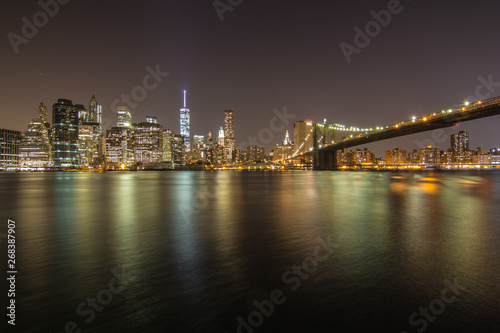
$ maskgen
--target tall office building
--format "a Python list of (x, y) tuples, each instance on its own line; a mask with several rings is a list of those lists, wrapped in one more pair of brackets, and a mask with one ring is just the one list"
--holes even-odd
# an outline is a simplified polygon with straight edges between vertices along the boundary
[(11, 168), (17, 168), (19, 165), (19, 146), (21, 138), (21, 132), (13, 130), (4, 129), (0, 129), (0, 170), (5, 170)]
[(59, 99), (58, 102), (53, 105), (52, 116), (52, 120), (53, 124), (52, 129), (52, 137), (53, 159), (55, 167), (74, 167), (78, 166), (78, 149), (77, 145), (78, 135), (78, 116), (77, 111), (71, 100), (63, 99)]
[(163, 162), (173, 162), (173, 143), (174, 133), (169, 129), (167, 129), (163, 131)]
[(469, 151), (469, 132), (461, 131), (457, 134), (451, 135), (451, 149), (453, 152), (453, 161), (456, 163), (464, 163), (471, 162), (471, 159)]
[(128, 127), (113, 127), (106, 131), (106, 155), (108, 162), (112, 163), (123, 164), (127, 166), (133, 165), (135, 161), (133, 141), (133, 129)]
[(313, 146), (314, 142), (313, 128), (313, 124), (312, 120), (308, 120), (304, 121), (297, 121), (294, 125), (294, 155), (297, 155), (303, 153), (309, 152)]
[(224, 162), (229, 163), (234, 162), (235, 139), (234, 126), (234, 110), (225, 110), (224, 125)]
[(125, 106), (118, 106), (117, 109), (117, 127), (127, 127), (127, 128), (132, 126), (132, 116), (130, 110)]
[(148, 117), (148, 121), (137, 124), (135, 124), (133, 132), (134, 140), (133, 142), (134, 148), (135, 161), (145, 163), (157, 163), (163, 161), (163, 127), (158, 124), (155, 117)]
[(89, 122), (98, 123), (100, 124), (102, 119), (102, 106), (98, 104), (94, 94), (90, 100), (88, 114), (89, 112)]
[(205, 142), (205, 137), (202, 135), (194, 135), (193, 137), (192, 158), (193, 160), (202, 161), (204, 160), (205, 150), (205, 145), (204, 140)]
[(207, 135), (206, 141), (206, 145), (209, 147), (212, 147), (213, 145), (213, 140), (212, 133), (209, 131)]
[(291, 143), (288, 130), (286, 130), (285, 140), (284, 140), (283, 144), (285, 145), (289, 145), (293, 144)]
[(89, 122), (89, 116), (88, 112), (83, 105), (79, 104), (75, 104), (75, 108), (77, 113), (78, 121), (79, 119), (79, 124), (81, 124)]
[(190, 133), (190, 111), (188, 107), (187, 109), (187, 98), (186, 94), (187, 94), (186, 90), (184, 90), (183, 108), (180, 109), (180, 135), (183, 136), (184, 140), (184, 144), (186, 151), (190, 151), (191, 146)]
[(176, 134), (173, 136), (172, 143), (172, 158), (175, 164), (179, 165), (184, 164), (186, 163), (185, 159), (186, 155), (185, 151), (184, 136), (180, 134)]
[(94, 94), (91, 99), (89, 104), (88, 117), (88, 121), (89, 125), (95, 126), (99, 135), (97, 144), (98, 154), (99, 156), (104, 157), (106, 148), (105, 141), (103, 136), (102, 123), (102, 106), (98, 104)]
[(457, 134), (451, 135), (451, 147), (453, 151), (457, 153), (462, 152), (469, 150), (469, 133), (468, 133), (464, 131), (461, 131)]
[(41, 103), (38, 110), (38, 118), (34, 118), (28, 125), (28, 129), (23, 133), (19, 149), (20, 168), (43, 168), (51, 166), (51, 155), (50, 136), (47, 118), (47, 108)]
[(78, 162), (79, 166), (84, 167), (92, 167), (98, 165), (99, 152), (99, 148), (101, 136), (99, 132), (98, 126), (94, 126), (90, 123), (80, 123), (78, 127), (78, 142), (77, 140), (78, 148)]
[(224, 136), (225, 136), (224, 132), (224, 128), (222, 127), (220, 127), (218, 137), (218, 142), (217, 142), (219, 146), (223, 147), (225, 142)]
[(38, 119), (39, 119), (41, 123), (45, 124), (45, 125), (47, 129), (50, 128), (50, 124), (48, 121), (48, 111), (46, 106), (42, 103), (40, 103), (40, 105), (38, 109)]
[(274, 150), (273, 161), (278, 161), (283, 162), (287, 159), (291, 157), (292, 157), (293, 153), (294, 146), (293, 145), (290, 141), (288, 129), (286, 132), (285, 139), (282, 144), (275, 145)]

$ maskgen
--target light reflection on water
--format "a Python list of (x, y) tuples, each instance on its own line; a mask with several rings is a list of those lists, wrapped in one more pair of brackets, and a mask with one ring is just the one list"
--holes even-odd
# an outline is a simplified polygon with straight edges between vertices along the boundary
[[(416, 330), (408, 325), (408, 316), (440, 295), (444, 280), (458, 279), (468, 292), (431, 325), (428, 332), (455, 332), (474, 327), (476, 332), (499, 332), (500, 290), (500, 173), (448, 173), (288, 172), (274, 173), (198, 172), (104, 173), (0, 174), (2, 216), (17, 221), (19, 269), (19, 320), (25, 332), (62, 331), (66, 322), (74, 321), (86, 332), (236, 332), (237, 316), (245, 317), (254, 310), (253, 301), (267, 299), (271, 290), (278, 288), (287, 291), (287, 301), (260, 327), (259, 332), (323, 332), (334, 328), (343, 332)], [(319, 237), (328, 237), (339, 247), (293, 294), (282, 280), (283, 273), (312, 254)], [(103, 290), (113, 276), (111, 269), (126, 268), (130, 283), (90, 324), (74, 312), (79, 303)]]

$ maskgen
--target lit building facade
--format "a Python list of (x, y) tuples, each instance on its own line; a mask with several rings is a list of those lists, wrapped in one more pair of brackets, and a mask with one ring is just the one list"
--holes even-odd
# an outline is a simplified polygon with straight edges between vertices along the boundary
[(78, 125), (78, 148), (79, 166), (84, 167), (91, 167), (95, 166), (99, 158), (99, 148), (101, 137), (99, 126), (93, 125), (90, 123), (84, 123)]
[(386, 164), (389, 165), (403, 164), (407, 163), (406, 154), (406, 150), (397, 148), (390, 150), (386, 150)]
[(184, 165), (186, 161), (185, 162), (186, 151), (184, 141), (184, 136), (180, 134), (176, 134), (173, 136), (172, 145), (172, 154), (173, 162), (178, 165)]
[(249, 162), (258, 163), (262, 163), (266, 161), (265, 151), (265, 147), (261, 146), (254, 145), (252, 146), (247, 147), (246, 154), (246, 160)]
[(29, 123), (27, 131), (23, 133), (19, 148), (19, 166), (22, 168), (45, 168), (50, 167), (52, 163), (51, 158), (51, 151), (50, 134), (45, 122), (39, 118), (35, 118)]
[(187, 106), (187, 97), (186, 95), (187, 93), (185, 89), (184, 91), (183, 108), (180, 109), (180, 135), (182, 135), (184, 139), (185, 150), (189, 151), (191, 147), (190, 132), (190, 110)]
[(135, 163), (135, 159), (133, 145), (133, 129), (126, 127), (113, 127), (107, 130), (106, 135), (106, 157), (109, 163), (115, 163), (119, 165), (123, 164), (127, 166), (133, 165)]
[(52, 116), (53, 123), (52, 130), (52, 144), (54, 167), (78, 167), (78, 148), (77, 144), (78, 138), (78, 116), (77, 111), (71, 100), (63, 99), (59, 99), (58, 102), (53, 105)]
[(273, 156), (273, 158), (272, 158), (274, 162), (279, 162), (277, 161), (283, 162), (293, 156), (294, 150), (294, 146), (291, 142), (289, 136), (289, 132), (287, 131), (286, 130), (285, 139), (282, 144), (278, 145), (275, 145)]
[(142, 122), (144, 123), (135, 124), (133, 131), (133, 142), (135, 161), (143, 163), (157, 163), (163, 161), (163, 127), (155, 122)]
[(294, 123), (294, 155), (297, 155), (308, 152), (313, 148), (314, 142), (313, 128), (313, 124), (312, 120), (307, 120), (305, 121), (298, 121)]
[(167, 129), (163, 131), (163, 162), (172, 162), (174, 161), (173, 156), (173, 141), (174, 133), (169, 129)]
[(19, 164), (19, 147), (21, 139), (21, 132), (19, 131), (4, 129), (0, 129), (0, 170), (6, 170), (12, 168), (18, 168)]
[(130, 110), (125, 106), (118, 106), (117, 109), (117, 127), (121, 127), (128, 128), (132, 126), (132, 116)]
[(234, 110), (225, 110), (224, 125), (224, 163), (231, 163), (235, 161), (235, 143), (234, 120)]
[(202, 161), (204, 160), (205, 150), (205, 145), (204, 140), (205, 142), (205, 137), (202, 135), (194, 135), (193, 138), (192, 152), (191, 159), (194, 160), (198, 161)]
[(438, 147), (427, 146), (419, 149), (419, 163), (422, 164), (427, 164), (436, 165), (441, 164), (441, 155), (440, 148)]

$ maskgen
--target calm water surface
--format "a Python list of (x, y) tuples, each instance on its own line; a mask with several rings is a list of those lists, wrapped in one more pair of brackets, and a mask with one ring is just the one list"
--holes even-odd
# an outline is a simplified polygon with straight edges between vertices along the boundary
[[(123, 173), (1, 173), (0, 178), (1, 233), (5, 233), (8, 217), (16, 221), (18, 279), (17, 284), (17, 332), (65, 332), (65, 326), (72, 321), (83, 332), (236, 332), (242, 320), (241, 332), (417, 332), (426, 328), (425, 332), (500, 332), (500, 172), (450, 173), (276, 172), (153, 172)], [(426, 320), (419, 314), (411, 325), (408, 317), (431, 304), (438, 313)], [(281, 303), (271, 311), (266, 305), (274, 289), (282, 292)], [(255, 301), (262, 303), (269, 317), (256, 312)], [(460, 286), (454, 295), (445, 280)], [(454, 300), (449, 304), (441, 301), (443, 293)], [(319, 240), (333, 245), (326, 251)], [(0, 250), (5, 253), (6, 245), (3, 237)], [(291, 271), (304, 264), (308, 270)], [(319, 253), (324, 261), (313, 259)], [(96, 298), (95, 309), (89, 302)], [(257, 327), (247, 326), (250, 319)], [(5, 279), (0, 286), (7, 290)]]

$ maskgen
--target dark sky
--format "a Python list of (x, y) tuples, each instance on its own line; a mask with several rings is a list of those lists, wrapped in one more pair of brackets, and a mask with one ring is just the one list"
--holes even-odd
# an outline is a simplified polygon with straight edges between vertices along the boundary
[[(235, 127), (237, 144), (268, 127), (275, 108), (297, 115), (296, 120), (308, 119), (340, 123), (348, 126), (373, 127), (448, 108), (476, 94), (480, 76), (500, 82), (500, 5), (499, 1), (439, 1), (401, 0), (402, 11), (392, 16), (391, 21), (360, 53), (352, 55), (352, 62), (348, 64), (339, 46), (342, 41), (354, 45), (355, 26), (362, 28), (374, 19), (369, 12), (386, 9), (389, 1), (316, 0), (296, 1), (243, 0), (233, 11), (224, 13), (224, 21), (220, 20), (211, 1), (191, 0), (150, 1), (73, 0), (61, 7), (58, 13), (15, 53), (8, 36), (9, 31), (21, 35), (24, 16), (32, 23), (34, 14), (42, 10), (36, 1), (2, 0), (0, 57), (1, 69), (0, 92), (1, 128), (25, 130), (41, 101), (50, 106), (59, 98), (67, 98), (87, 106), (93, 93), (103, 107), (104, 118), (115, 123), (115, 116), (111, 109), (112, 102), (142, 83), (148, 65), (171, 74), (132, 111), (134, 122), (144, 121), (147, 115), (156, 115), (163, 126), (179, 132), (179, 111), (182, 101), (182, 89), (188, 89), (188, 105), (191, 110), (192, 135), (216, 131), (223, 124), (224, 108), (235, 108)], [(472, 147), (480, 146), (486, 149), (500, 145), (499, 118), (493, 117), (462, 124), (459, 128), (470, 131)], [(417, 140), (431, 139), (444, 150), (449, 147), (449, 134), (459, 131), (457, 127), (445, 130), (446, 139), (427, 133), (367, 145), (380, 155), (385, 148), (418, 148)], [(479, 91), (483, 94), (500, 95), (500, 83), (491, 92), (484, 88)], [(273, 144), (283, 140), (283, 132), (276, 134)], [(292, 133), (294, 127), (291, 123), (287, 128)]]

